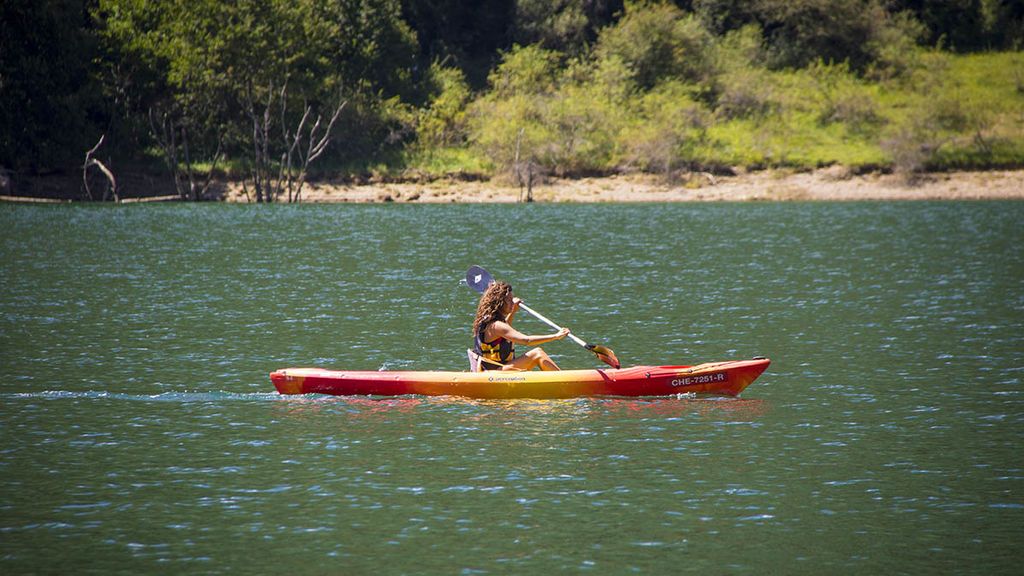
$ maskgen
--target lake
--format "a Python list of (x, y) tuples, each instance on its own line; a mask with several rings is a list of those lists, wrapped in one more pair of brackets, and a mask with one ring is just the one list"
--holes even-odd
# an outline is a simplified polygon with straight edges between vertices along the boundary
[[(1024, 523), (1024, 202), (861, 203), (570, 205), (232, 205), (38, 206), (0, 205), (0, 570), (4, 573), (243, 573), (341, 574), (676, 573), (1019, 573)], [(267, 373), (288, 366), (400, 370), (465, 369), (476, 295), (459, 281), (474, 263), (511, 282), (524, 301), (585, 339), (612, 347), (625, 366), (771, 357), (774, 364), (739, 397), (477, 401), (448, 397), (352, 398), (277, 395)], [(565, 340), (543, 346), (565, 368), (601, 367), (593, 355)], [(549, 328), (521, 313), (515, 326), (528, 333), (547, 333)]]

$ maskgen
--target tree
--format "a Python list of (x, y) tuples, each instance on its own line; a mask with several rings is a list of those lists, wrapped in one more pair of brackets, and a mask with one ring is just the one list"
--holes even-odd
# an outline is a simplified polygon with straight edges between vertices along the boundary
[(435, 86), (436, 95), (431, 100), (429, 105), (420, 110), (417, 128), (418, 143), (421, 148), (429, 152), (435, 148), (454, 145), (463, 143), (466, 135), (466, 108), (470, 100), (471, 94), (462, 72), (456, 68), (446, 68), (435, 63), (431, 68), (430, 77)]
[[(192, 163), (216, 160), (221, 149), (234, 158), (244, 158), (257, 201), (273, 201), (283, 189), (274, 174), (290, 174), (288, 159), (298, 160), (298, 140), (317, 142), (338, 135), (352, 137), (348, 151), (366, 157), (385, 145), (389, 119), (377, 103), (392, 98), (414, 98), (417, 90), (411, 74), (416, 62), (416, 36), (401, 19), (399, 0), (240, 0), (231, 3), (214, 0), (166, 0), (158, 3), (139, 0), (100, 0), (96, 12), (110, 54), (124, 55), (127, 65), (111, 68), (122, 78), (119, 89), (131, 94), (133, 113), (153, 118), (148, 124), (184, 197), (196, 198)], [(356, 106), (339, 125), (341, 102), (356, 94), (365, 106)], [(318, 111), (325, 111), (320, 135), (300, 132), (315, 127)], [(306, 148), (308, 162), (324, 154), (327, 141), (314, 153)], [(295, 176), (302, 180), (310, 163), (301, 161)], [(152, 80), (147, 84), (137, 83), (138, 77)], [(297, 198), (302, 184), (290, 197)]]
[(714, 74), (714, 61), (712, 54), (713, 38), (698, 19), (669, 4), (646, 2), (627, 2), (625, 13), (617, 23), (601, 32), (595, 53), (599, 59), (618, 58), (627, 66), (636, 85), (644, 90), (649, 90), (664, 78), (673, 78), (695, 83), (705, 80)]
[(95, 48), (95, 38), (89, 26), (85, 0), (4, 0), (0, 5), (0, 117), (0, 165), (17, 170), (45, 171), (78, 165), (83, 151), (92, 146), (99, 134), (90, 125), (90, 114), (97, 114), (96, 92), (90, 66)]
[(589, 44), (596, 40), (599, 30), (612, 22), (614, 15), (622, 10), (624, 3), (620, 0), (521, 0), (516, 3), (515, 23), (512, 40), (520, 45), (539, 44), (547, 49), (554, 50), (571, 55), (579, 55), (585, 53)]
[[(107, 79), (107, 97), (116, 104), (116, 116), (135, 132), (148, 131), (148, 139), (135, 138), (135, 143), (141, 146), (153, 141), (157, 144), (180, 197), (186, 200), (198, 200), (204, 197), (231, 130), (230, 111), (233, 107), (229, 81), (217, 68), (217, 62), (222, 60), (231, 30), (221, 28), (231, 13), (231, 8), (213, 0), (190, 2), (179, 0), (152, 3), (135, 0), (100, 0), (95, 12), (107, 58), (103, 72)], [(204, 161), (212, 164), (202, 185), (197, 179), (196, 165)]]
[(737, 0), (694, 0), (694, 9), (703, 23), (718, 36), (756, 24), (763, 32), (770, 65), (774, 68), (799, 68), (820, 60), (837, 64), (847, 61), (856, 72), (885, 70), (882, 75), (899, 72), (908, 66), (902, 60), (910, 57), (916, 43), (925, 36), (917, 16), (919, 11), (907, 9), (912, 2), (873, 0), (756, 0), (748, 2)]
[(981, 0), (896, 0), (890, 3), (890, 10), (895, 11), (907, 10), (913, 12), (924, 25), (927, 31), (924, 41), (932, 45), (942, 43), (956, 50), (965, 51), (990, 47), (994, 38), (995, 14), (986, 14), (997, 2)]
[(656, 89), (644, 95), (636, 105), (640, 121), (623, 133), (627, 159), (630, 163), (652, 172), (660, 172), (668, 182), (673, 180), (675, 171), (683, 167), (694, 168), (698, 166), (697, 150), (707, 139), (706, 130), (709, 120), (707, 112), (690, 97), (690, 89), (684, 84), (677, 82), (665, 82)]

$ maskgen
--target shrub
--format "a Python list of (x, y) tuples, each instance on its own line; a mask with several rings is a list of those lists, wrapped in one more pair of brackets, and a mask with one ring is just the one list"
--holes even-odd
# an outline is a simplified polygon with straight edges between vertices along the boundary
[[(835, 63), (848, 62), (853, 70), (859, 73), (866, 71), (875, 62), (888, 56), (894, 65), (906, 47), (914, 44), (923, 28), (915, 24), (910, 16), (892, 16), (878, 0), (764, 0), (757, 5), (757, 18), (767, 32), (767, 39), (774, 67), (802, 67), (818, 59)], [(900, 46), (895, 51), (881, 55), (880, 50), (893, 45)]]
[(718, 68), (726, 71), (732, 68), (742, 68), (752, 66), (763, 66), (766, 61), (766, 56), (764, 39), (761, 27), (755, 24), (751, 24), (729, 32), (724, 35), (718, 43), (716, 55), (718, 60)]
[(670, 178), (677, 169), (684, 166), (692, 167), (696, 162), (696, 152), (707, 140), (706, 132), (709, 122), (709, 112), (691, 97), (692, 88), (679, 82), (666, 82), (641, 98), (634, 113), (632, 125), (621, 134), (621, 145), (625, 151), (625, 159), (628, 164), (652, 172), (659, 172)]
[(591, 24), (587, 15), (587, 7), (583, 1), (565, 2), (552, 2), (548, 0), (520, 0), (515, 3), (516, 16), (515, 21), (515, 39), (524, 44), (539, 44), (545, 47), (565, 52), (578, 53), (586, 48), (587, 37)]
[(780, 106), (774, 96), (774, 90), (769, 72), (762, 68), (746, 66), (741, 68), (735, 68), (729, 74), (725, 74), (718, 79), (717, 111), (720, 116), (727, 119), (761, 116), (777, 111)]
[(559, 175), (606, 171), (611, 165), (615, 156), (617, 134), (623, 119), (623, 107), (597, 83), (566, 85), (546, 101), (543, 113), (543, 123), (551, 129), (551, 140), (543, 145), (540, 161), (549, 170)]
[(878, 27), (866, 47), (872, 60), (866, 68), (866, 76), (876, 80), (886, 80), (905, 77), (921, 66), (921, 48), (916, 44), (926, 33), (925, 27), (908, 13), (903, 12), (883, 20), (888, 23)]
[(436, 63), (431, 66), (430, 77), (435, 87), (435, 94), (431, 99), (427, 107), (420, 110), (417, 126), (418, 147), (425, 149), (462, 144), (465, 140), (467, 131), (466, 122), (466, 108), (471, 95), (464, 76), (460, 70), (453, 68), (445, 68)]
[(496, 98), (493, 93), (474, 102), (470, 107), (470, 140), (473, 145), (479, 148), (499, 172), (509, 172), (514, 169), (518, 151), (520, 160), (537, 157), (547, 144), (554, 140), (550, 129), (544, 123), (541, 113), (544, 103), (544, 95), (518, 94), (503, 98)]
[[(971, 106), (957, 97), (944, 91), (923, 95), (920, 101), (901, 123), (897, 124), (881, 142), (882, 149), (889, 155), (895, 171), (904, 175), (912, 182), (920, 172), (939, 167), (938, 159), (945, 155), (950, 157), (949, 148), (977, 148), (973, 156), (991, 151), (991, 144), (983, 135), (989, 125), (989, 117), (983, 109)], [(966, 146), (959, 143), (966, 140)]]
[(696, 17), (684, 13), (679, 9), (666, 3), (628, 2), (623, 16), (617, 24), (603, 30), (598, 40), (596, 54), (599, 60), (616, 58), (622, 61), (630, 72), (632, 81), (642, 89), (650, 89), (663, 79), (668, 78), (680, 79), (697, 83), (713, 76), (712, 37)]
[(822, 124), (845, 123), (855, 130), (862, 130), (880, 122), (881, 118), (878, 112), (878, 104), (867, 87), (851, 74), (847, 64), (829, 65), (819, 61), (808, 69), (809, 74), (817, 84), (821, 105), (818, 118)]
[(512, 172), (517, 161), (532, 163), (547, 172), (561, 175), (605, 171), (614, 161), (618, 127), (621, 123), (629, 82), (622, 81), (627, 72), (619, 59), (611, 58), (595, 64), (578, 60), (566, 66), (558, 78), (558, 54), (532, 46), (518, 47), (509, 53), (491, 76), (493, 90), (475, 102), (471, 108), (472, 142), (481, 147), (499, 172)]
[(557, 87), (559, 60), (557, 53), (535, 46), (514, 46), (512, 50), (502, 55), (502, 61), (489, 75), (491, 90), (472, 104), (469, 109), (470, 141), (480, 148), (499, 172), (515, 171), (517, 159), (535, 161), (548, 150), (554, 138), (551, 128), (544, 123), (543, 113), (549, 96)]
[(587, 66), (587, 73), (579, 79), (580, 83), (589, 82), (600, 94), (604, 98), (610, 101), (623, 103), (634, 95), (636, 91), (631, 79), (631, 73), (625, 62), (619, 56), (612, 56), (598, 60), (594, 65)]
[(928, 161), (937, 148), (935, 144), (924, 138), (922, 132), (914, 127), (900, 127), (887, 138), (883, 139), (880, 144), (882, 149), (886, 154), (895, 172), (901, 175), (908, 181), (913, 182), (923, 170)]
[(549, 92), (555, 88), (559, 70), (559, 57), (557, 53), (535, 45), (523, 47), (516, 45), (509, 51), (503, 54), (501, 63), (488, 75), (492, 95), (498, 98), (503, 98), (521, 94), (533, 94)]

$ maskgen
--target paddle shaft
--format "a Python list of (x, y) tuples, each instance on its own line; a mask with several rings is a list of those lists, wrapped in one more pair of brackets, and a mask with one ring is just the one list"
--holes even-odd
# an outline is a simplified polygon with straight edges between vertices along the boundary
[[(559, 331), (562, 327), (558, 325), (549, 319), (537, 312), (520, 301), (519, 306), (520, 309), (524, 310), (546, 324)], [(588, 349), (587, 343), (570, 332), (567, 336), (578, 344)]]

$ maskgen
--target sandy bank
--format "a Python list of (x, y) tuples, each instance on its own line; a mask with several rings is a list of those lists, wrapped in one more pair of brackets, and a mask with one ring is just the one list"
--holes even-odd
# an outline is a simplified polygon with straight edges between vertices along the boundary
[[(684, 181), (669, 185), (661, 178), (648, 175), (613, 176), (601, 178), (555, 179), (534, 188), (533, 195), (536, 202), (683, 202), (706, 201), (815, 201), (1024, 199), (1024, 171), (957, 172), (927, 175), (912, 185), (900, 176), (888, 174), (851, 175), (841, 168), (829, 168), (812, 172), (800, 173), (765, 171), (725, 177), (696, 173)], [(519, 201), (522, 196), (518, 187), (492, 182), (442, 181), (424, 183), (387, 183), (360, 185), (317, 183), (306, 185), (302, 195), (302, 202), (506, 203)], [(240, 186), (231, 184), (227, 188), (227, 201), (247, 202)]]
[[(730, 176), (715, 176), (698, 172), (672, 184), (657, 176), (639, 174), (577, 179), (552, 179), (534, 188), (533, 195), (536, 202), (612, 202), (803, 201), (1024, 199), (1024, 170), (942, 173), (925, 175), (910, 185), (902, 176), (887, 174), (852, 175), (840, 166), (810, 172), (762, 171)], [(316, 182), (307, 184), (302, 193), (302, 202), (340, 203), (344, 202), (365, 203), (388, 202), (411, 203), (514, 203), (522, 199), (520, 188), (496, 180), (488, 182), (443, 179), (430, 182), (378, 183), (357, 185), (343, 182)], [(30, 178), (19, 190), (0, 186), (0, 201), (27, 202), (63, 202), (84, 199), (80, 173)], [(118, 177), (122, 202), (136, 202), (176, 200), (172, 183), (165, 175), (127, 172)], [(240, 180), (214, 182), (212, 199), (247, 203)]]

